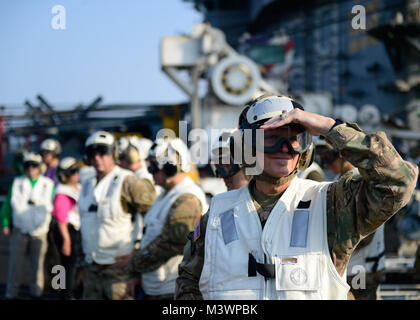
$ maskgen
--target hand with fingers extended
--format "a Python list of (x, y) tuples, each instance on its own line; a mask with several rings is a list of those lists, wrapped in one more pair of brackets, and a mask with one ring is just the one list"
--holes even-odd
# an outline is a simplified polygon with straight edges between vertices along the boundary
[(272, 130), (291, 123), (297, 123), (303, 126), (307, 132), (313, 136), (326, 135), (335, 123), (334, 119), (317, 114), (309, 112), (296, 108), (292, 110), (284, 113), (274, 117), (264, 123), (260, 128), (264, 130)]

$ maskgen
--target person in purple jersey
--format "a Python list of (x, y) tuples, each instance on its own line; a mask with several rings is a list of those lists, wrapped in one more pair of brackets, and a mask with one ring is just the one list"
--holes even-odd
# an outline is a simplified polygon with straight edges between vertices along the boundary
[(44, 175), (54, 181), (55, 186), (57, 186), (59, 182), (57, 177), (56, 172), (59, 162), (59, 157), (61, 153), (61, 145), (57, 140), (53, 139), (47, 139), (42, 142), (40, 149), (43, 161), (47, 167), (46, 172), (45, 170)]

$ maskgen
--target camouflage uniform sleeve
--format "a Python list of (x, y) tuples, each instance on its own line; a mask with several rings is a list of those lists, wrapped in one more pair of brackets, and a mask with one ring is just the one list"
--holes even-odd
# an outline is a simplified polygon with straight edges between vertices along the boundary
[(327, 194), (327, 224), (328, 244), (334, 264), (339, 274), (343, 276), (350, 257), (355, 248), (361, 240), (373, 232), (408, 202), (416, 185), (418, 170), (417, 166), (402, 159), (386, 136), (384, 132), (366, 134), (355, 124), (346, 123), (336, 126), (326, 135), (326, 139), (340, 151), (341, 156), (359, 169), (360, 175), (345, 175), (338, 181), (330, 185)]
[(161, 233), (154, 241), (144, 248), (136, 252), (130, 261), (129, 266), (129, 270), (132, 275), (146, 272), (150, 272), (158, 268), (172, 257), (178, 255), (182, 255), (184, 247), (187, 241), (188, 234), (194, 229), (194, 224), (202, 214), (202, 205), (199, 199), (195, 196), (191, 194), (183, 194), (174, 203), (171, 208)]
[(148, 180), (139, 178), (133, 174), (126, 177), (123, 182), (121, 193), (121, 204), (124, 211), (133, 214), (139, 212), (143, 214), (151, 207), (156, 198), (156, 192), (155, 188), (152, 183)]
[(199, 221), (199, 229), (189, 235), (189, 240), (185, 246), (184, 251), (184, 257), (178, 268), (178, 273), (179, 275), (176, 281), (175, 298), (177, 300), (202, 300), (203, 298), (199, 288), (199, 281), (203, 267), (204, 261), (205, 234), (208, 218), (208, 213), (204, 214)]

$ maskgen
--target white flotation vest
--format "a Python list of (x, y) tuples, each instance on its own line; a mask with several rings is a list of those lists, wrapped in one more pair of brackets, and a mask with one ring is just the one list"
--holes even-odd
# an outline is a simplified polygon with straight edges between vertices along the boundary
[[(347, 275), (354, 275), (359, 274), (362, 270), (369, 273), (379, 271), (385, 269), (385, 248), (384, 229), (384, 225), (382, 225), (376, 230), (371, 242), (366, 246), (360, 249), (356, 248), (351, 256), (349, 263), (347, 267)], [(365, 269), (361, 269), (360, 266), (364, 268)]]
[[(156, 193), (156, 197), (157, 197), (163, 192), (163, 188), (155, 184), (153, 176), (148, 171), (145, 163), (142, 163), (142, 167), (139, 168), (135, 173), (139, 178), (148, 180), (152, 183), (155, 188)], [(136, 241), (140, 241), (142, 237), (143, 233), (144, 223), (144, 219), (142, 214), (139, 213), (135, 215), (134, 229), (133, 231), (135, 238)]]
[(20, 229), (22, 233), (29, 234), (33, 236), (40, 236), (45, 234), (48, 232), (50, 223), (52, 218), (51, 213), (53, 209), (53, 204), (52, 200), (54, 183), (50, 178), (40, 175), (36, 183), (33, 188), (29, 179), (27, 176), (22, 176), (15, 178), (12, 188), (11, 205), (13, 213), (13, 222), (14, 226)]
[[(295, 177), (271, 212), (263, 230), (247, 186), (214, 197), (211, 204), (205, 239), (205, 256), (203, 268), (199, 283), (200, 289), (204, 299), (229, 299), (233, 300), (248, 299), (347, 299), (348, 285), (346, 281), (346, 275), (340, 276), (333, 263), (329, 251), (327, 239), (326, 204), (326, 195), (329, 183), (325, 182), (321, 183), (310, 180), (305, 180)], [(260, 268), (271, 271), (266, 278)]]
[(80, 194), (81, 186), (79, 183), (77, 186), (78, 190), (71, 186), (63, 184), (60, 183), (57, 187), (55, 193), (56, 195), (61, 194), (65, 195), (74, 200), (75, 201), (75, 205), (73, 207), (70, 211), (68, 217), (68, 223), (72, 225), (73, 226), (75, 230), (80, 230), (80, 216), (78, 206), (77, 204), (79, 199)]
[[(198, 198), (202, 205), (202, 215), (206, 212), (208, 208), (204, 192), (187, 176), (183, 181), (175, 186), (170, 190), (161, 194), (156, 200), (145, 216), (144, 220), (145, 230), (141, 243), (141, 250), (147, 247), (154, 239), (160, 235), (168, 214), (173, 203), (183, 194), (192, 194)], [(177, 255), (172, 257), (164, 264), (154, 271), (142, 274), (142, 287), (146, 294), (151, 295), (173, 294), (175, 291), (175, 282), (178, 275), (178, 266), (184, 256)]]
[(92, 177), (83, 183), (81, 192), (78, 203), (81, 221), (81, 227), (82, 243), (86, 262), (90, 263), (95, 262), (99, 264), (111, 264), (115, 263), (115, 257), (133, 252), (134, 246), (132, 215), (124, 211), (121, 205), (121, 191), (123, 182), (128, 175), (132, 175), (132, 172), (116, 166), (112, 171), (98, 182), (96, 176)]

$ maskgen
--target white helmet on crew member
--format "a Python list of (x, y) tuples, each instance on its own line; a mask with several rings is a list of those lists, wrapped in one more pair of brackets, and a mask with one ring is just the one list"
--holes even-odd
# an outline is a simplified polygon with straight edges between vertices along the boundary
[(61, 145), (58, 140), (52, 139), (50, 138), (43, 141), (40, 146), (41, 153), (46, 151), (49, 152), (53, 153), (54, 155), (58, 157), (61, 153)]
[(149, 163), (149, 167), (148, 168), (150, 173), (155, 173), (159, 170), (162, 170), (169, 177), (173, 176), (180, 172), (188, 173), (191, 169), (191, 157), (188, 148), (182, 140), (178, 138), (157, 138), (150, 150), (148, 159)]
[(118, 147), (114, 137), (111, 133), (104, 131), (97, 131), (88, 137), (85, 143), (85, 150), (87, 157), (87, 161), (89, 165), (89, 159), (94, 157), (95, 153), (99, 153), (102, 156), (106, 154), (112, 154), (115, 162), (118, 158)]
[(41, 165), (42, 161), (42, 159), (41, 155), (38, 154), (33, 152), (25, 152), (24, 154), (23, 161), (24, 165), (27, 163), (31, 163), (39, 165), (37, 166)]
[[(304, 170), (313, 162), (313, 150), (314, 148), (311, 135), (307, 132), (303, 126), (297, 123), (291, 123), (282, 127), (290, 129), (290, 134), (281, 137), (273, 135), (268, 138), (269, 130), (264, 130), (263, 140), (256, 132), (266, 121), (272, 118), (291, 111), (295, 108), (305, 110), (299, 103), (289, 97), (278, 95), (265, 94), (250, 103), (243, 111), (244, 116), (240, 120), (240, 128), (243, 132), (248, 129), (252, 130), (252, 139), (247, 139), (244, 133), (244, 143), (250, 145), (253, 150), (258, 150), (265, 153), (276, 153), (284, 143), (286, 144), (290, 153), (299, 154), (299, 160), (296, 167), (287, 177), (277, 178), (271, 177), (265, 172), (255, 178), (274, 183), (284, 183), (296, 176), (298, 170)], [(292, 138), (294, 142), (292, 146)]]

